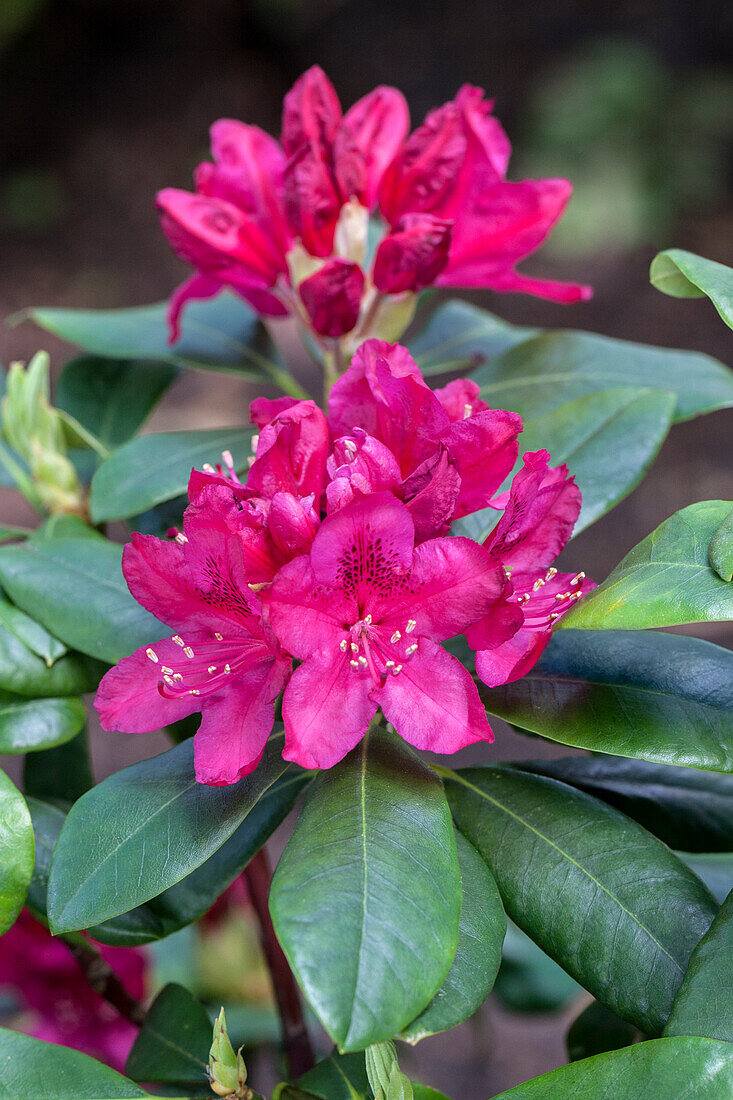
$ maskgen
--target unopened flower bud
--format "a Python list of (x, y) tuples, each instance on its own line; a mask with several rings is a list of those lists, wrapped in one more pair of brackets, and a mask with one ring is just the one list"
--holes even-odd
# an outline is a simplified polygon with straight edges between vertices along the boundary
[(214, 1025), (213, 1038), (210, 1052), (208, 1069), (211, 1089), (219, 1097), (230, 1097), (237, 1100), (251, 1100), (254, 1094), (246, 1085), (247, 1070), (240, 1050), (235, 1053), (228, 1036), (225, 1013), (222, 1007)]

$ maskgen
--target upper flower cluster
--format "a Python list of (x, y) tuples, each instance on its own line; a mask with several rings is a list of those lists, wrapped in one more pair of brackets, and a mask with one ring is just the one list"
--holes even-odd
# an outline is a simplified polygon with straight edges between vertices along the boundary
[(198, 271), (173, 294), (168, 312), (172, 336), (176, 337), (182, 308), (189, 299), (214, 296), (224, 286), (234, 289), (260, 313), (273, 316), (294, 314), (319, 338), (338, 339), (350, 333), (350, 350), (369, 335), (399, 336), (409, 314), (409, 297), (430, 284), (521, 291), (567, 303), (590, 297), (590, 288), (520, 275), (514, 266), (541, 244), (563, 212), (572, 191), (567, 179), (506, 181), (511, 144), (480, 89), (465, 85), (453, 100), (430, 112), (422, 125), (409, 135), (409, 108), (398, 89), (380, 86), (343, 113), (336, 92), (321, 69), (315, 66), (302, 75), (285, 98), (280, 143), (257, 127), (223, 118), (211, 128), (213, 161), (197, 166), (194, 193), (168, 188), (157, 194), (163, 228), (175, 251)]
[[(136, 534), (124, 551), (123, 571), (135, 599), (179, 633), (133, 653), (105, 676), (95, 700), (105, 729), (149, 731), (201, 710), (203, 718), (195, 739), (196, 775), (202, 783), (229, 784), (256, 767), (273, 724), (275, 700), (284, 690), (285, 757), (307, 767), (331, 767), (359, 741), (379, 707), (401, 736), (419, 748), (448, 753), (492, 735), (472, 675), (439, 644), (464, 632), (476, 653), (476, 674), (490, 686), (522, 676), (538, 658), (556, 621), (589, 586), (583, 575), (560, 574), (550, 565), (569, 537), (580, 508), (580, 493), (565, 466), (551, 470), (547, 451), (527, 454), (507, 493), (495, 495), (516, 464), (522, 420), (516, 413), (488, 408), (471, 380), (457, 380), (433, 392), (405, 348), (373, 340), (364, 343), (331, 391), (327, 415), (311, 401), (257, 399), (251, 406), (251, 419), (260, 429), (245, 485), (228, 469), (193, 471), (183, 529), (169, 541)], [(484, 545), (448, 534), (454, 519), (489, 506), (503, 514)]]

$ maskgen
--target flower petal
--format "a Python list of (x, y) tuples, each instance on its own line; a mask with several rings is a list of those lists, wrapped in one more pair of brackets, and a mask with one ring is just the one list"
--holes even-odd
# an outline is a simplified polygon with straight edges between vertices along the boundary
[(480, 386), (471, 379), (454, 379), (443, 387), (434, 389), (434, 393), (448, 414), (451, 422), (460, 421), (473, 414), (489, 410), (489, 405), (480, 398)]
[(430, 538), (447, 535), (455, 515), (461, 487), (461, 478), (456, 465), (451, 459), (445, 446), (441, 445), (435, 453), (423, 462), (402, 484), (403, 499), (415, 523), (415, 538), (418, 543)]
[(518, 454), (518, 436), (522, 429), (522, 419), (518, 414), (502, 410), (489, 410), (480, 412), (452, 423), (442, 436), (451, 457), (457, 466), (461, 479), (460, 495), (457, 505), (456, 518), (467, 515), (489, 505), (491, 498), (513, 468)]
[(301, 401), (280, 412), (260, 433), (255, 461), (248, 474), (246, 487), (269, 498), (282, 491), (298, 496), (314, 495), (319, 502), (325, 487), (326, 464), (329, 448), (329, 434), (325, 416), (313, 401)]
[(168, 343), (175, 343), (180, 337), (180, 326), (183, 310), (189, 301), (207, 299), (215, 296), (222, 290), (224, 283), (218, 278), (197, 273), (186, 280), (173, 291), (169, 300), (166, 316), (169, 334)]
[(553, 634), (551, 626), (546, 626), (540, 629), (522, 627), (508, 640), (498, 647), (479, 650), (476, 654), (476, 672), (481, 681), (491, 688), (514, 681), (525, 675), (536, 663)]
[(342, 591), (316, 582), (309, 557), (300, 556), (282, 567), (270, 587), (263, 590), (261, 596), (268, 623), (283, 649), (298, 659), (306, 659), (316, 650), (326, 649), (337, 650), (340, 642), (347, 637), (347, 629), (344, 624), (350, 625), (358, 619), (358, 610), (353, 599), (348, 598)]
[(274, 701), (282, 690), (287, 679), (289, 663), (270, 659), (259, 662), (234, 679), (226, 692), (202, 700), (202, 722), (194, 738), (194, 763), (197, 782), (209, 785), (226, 785), (234, 783), (255, 769), (261, 757), (274, 722)]
[(357, 263), (334, 257), (300, 284), (299, 293), (315, 331), (321, 335), (333, 338), (337, 338), (352, 330), (358, 321), (362, 294), (365, 283), (364, 273)]
[(369, 695), (371, 681), (354, 673), (349, 664), (349, 656), (336, 649), (335, 653), (331, 651), (314, 653), (294, 672), (283, 697), (283, 717), (285, 725), (285, 749), (282, 756), (306, 768), (331, 768), (362, 739), (377, 709), (377, 704)]
[(485, 543), (493, 559), (513, 569), (524, 570), (536, 570), (548, 567), (568, 541), (580, 511), (581, 493), (564, 464), (554, 469), (549, 467), (550, 454), (545, 450), (524, 453), (524, 467), (516, 474), (512, 482), (509, 499), (503, 516)]
[(374, 691), (382, 707), (385, 716), (400, 736), (419, 749), (440, 753), (453, 753), (468, 745), (483, 740), (493, 742), (493, 735), (472, 677), (456, 658), (428, 639), (422, 639), (418, 652), (404, 664), (399, 674), (388, 676), (383, 687)]
[(342, 116), (341, 106), (336, 91), (321, 67), (315, 64), (301, 75), (284, 98), (282, 126), (282, 146), (287, 156), (291, 155), (303, 145), (312, 142), (328, 145), (333, 141)]
[(383, 238), (377, 250), (373, 272), (373, 283), (382, 293), (397, 294), (405, 292), (416, 292), (432, 284), (447, 264), (452, 232), (452, 221), (437, 218), (428, 214), (407, 214), (402, 217), (391, 232)]
[(336, 139), (336, 161), (338, 170), (340, 139), (344, 138), (348, 144), (356, 147), (363, 157), (365, 170), (364, 203), (369, 209), (373, 207), (382, 176), (395, 155), (409, 128), (409, 112), (405, 98), (397, 88), (382, 85), (358, 100), (344, 115)]
[(388, 365), (388, 370), (394, 378), (412, 377), (425, 386), (419, 369), (406, 348), (375, 339), (370, 339), (361, 344), (354, 355), (348, 369), (334, 384), (329, 395), (328, 408), (328, 421), (334, 436), (349, 435), (356, 426), (376, 436), (378, 428), (377, 401), (380, 392), (377, 379), (377, 362), (384, 360)]

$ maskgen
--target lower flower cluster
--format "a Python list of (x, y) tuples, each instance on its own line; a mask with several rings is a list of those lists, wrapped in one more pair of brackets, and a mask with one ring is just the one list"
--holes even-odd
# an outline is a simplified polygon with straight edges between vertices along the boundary
[[(551, 564), (569, 538), (580, 510), (581, 494), (565, 466), (551, 468), (547, 451), (527, 453), (507, 492), (498, 493), (517, 462), (522, 421), (516, 413), (488, 408), (471, 380), (457, 380), (433, 392), (405, 348), (372, 339), (363, 344), (330, 393), (327, 415), (312, 401), (257, 399), (250, 417), (259, 430), (246, 482), (240, 482), (227, 455), (223, 467), (192, 472), (183, 529), (166, 540), (136, 534), (124, 551), (123, 571), (134, 598), (177, 633), (127, 656), (104, 677), (95, 701), (105, 730), (148, 732), (200, 711), (203, 717), (194, 741), (196, 778), (205, 784), (231, 784), (256, 768), (273, 725), (276, 701), (283, 692), (284, 757), (308, 768), (330, 768), (360, 741), (379, 708), (400, 736), (418, 748), (446, 754), (493, 736), (473, 676), (441, 643), (464, 633), (476, 655), (476, 676), (491, 687), (523, 676), (539, 658), (557, 620), (593, 585), (583, 574), (560, 574)], [(499, 522), (483, 544), (450, 533), (454, 520), (485, 508), (495, 508)]]

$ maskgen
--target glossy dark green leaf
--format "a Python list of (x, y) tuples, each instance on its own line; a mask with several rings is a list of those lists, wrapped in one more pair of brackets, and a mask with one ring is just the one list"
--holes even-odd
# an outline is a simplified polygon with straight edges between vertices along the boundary
[(733, 406), (733, 376), (728, 368), (709, 356), (694, 352), (652, 347), (588, 333), (564, 330), (535, 336), (512, 348), (478, 369), (472, 377), (482, 386), (482, 396), (492, 407), (513, 409), (530, 420), (581, 396), (612, 387), (640, 386), (669, 391), (677, 396), (676, 422), (716, 409)]
[[(675, 396), (662, 391), (627, 387), (594, 392), (563, 404), (539, 417), (526, 421), (520, 440), (520, 457), (514, 470), (520, 469), (525, 451), (549, 450), (553, 466), (566, 462), (582, 492), (582, 509), (574, 530), (575, 535), (597, 520), (633, 490), (655, 458), (669, 430), (676, 404)], [(453, 526), (453, 533), (463, 534), (482, 542), (496, 524), (498, 515), (495, 509), (487, 508), (460, 519)], [(609, 453), (614, 455), (613, 464), (608, 461)]]
[(83, 700), (74, 697), (30, 699), (0, 691), (0, 753), (23, 753), (41, 750), (59, 745), (71, 739), (83, 728), (85, 721), (85, 710)]
[(8, 601), (0, 598), (0, 624), (14, 635), (29, 649), (44, 660), (49, 667), (69, 650), (60, 640), (55, 638), (38, 623)]
[(28, 310), (26, 316), (44, 329), (96, 356), (126, 360), (152, 360), (180, 366), (232, 372), (261, 378), (270, 374), (269, 367), (278, 362), (277, 352), (258, 316), (238, 297), (224, 293), (213, 299), (191, 302), (183, 315), (181, 338), (174, 344), (169, 344), (166, 320), (167, 302), (129, 309), (107, 310), (41, 309)]
[(733, 508), (722, 521), (710, 540), (708, 556), (709, 564), (723, 581), (730, 582), (733, 578)]
[(696, 1035), (733, 1042), (733, 892), (723, 903), (711, 926), (693, 951), (687, 970), (674, 1002), (665, 1030), (666, 1036)]
[(23, 785), (26, 793), (39, 799), (68, 805), (80, 798), (93, 784), (86, 732), (82, 731), (68, 742), (43, 752), (28, 754), (24, 760)]
[(536, 330), (513, 326), (492, 314), (464, 301), (452, 300), (439, 306), (430, 316), (424, 326), (407, 344), (425, 377), (447, 372), (458, 371), (464, 374), (471, 372), (481, 364), (535, 334)]
[(566, 1041), (569, 1060), (573, 1062), (610, 1051), (618, 1050), (631, 1044), (639, 1036), (639, 1032), (631, 1025), (617, 1016), (598, 1001), (592, 1001), (576, 1018), (569, 1029)]
[(697, 298), (707, 296), (714, 305), (720, 316), (729, 327), (733, 328), (733, 268), (680, 249), (669, 249), (658, 254), (651, 263), (650, 278), (653, 285), (664, 293), (677, 298)]
[(497, 887), (486, 864), (474, 847), (458, 832), (456, 839), (462, 886), (462, 901), (456, 954), (445, 981), (423, 1013), (402, 1032), (401, 1038), (411, 1043), (456, 1026), (473, 1015), (488, 996), (492, 988), (501, 962), (503, 941), (506, 931), (506, 919)]
[(490, 864), (508, 914), (545, 951), (610, 1010), (651, 1035), (661, 1032), (693, 949), (715, 915), (716, 903), (706, 888), (666, 846), (624, 815), (586, 794), (556, 781), (503, 768), (473, 768), (446, 776), (446, 789), (457, 824)]
[(222, 451), (229, 450), (232, 454), (236, 468), (242, 470), (251, 451), (252, 429), (225, 429), (171, 432), (141, 436), (131, 440), (114, 452), (98, 469), (92, 480), (90, 510), (93, 522), (103, 522), (125, 518), (145, 511), (162, 502), (179, 495), (186, 490), (192, 468), (220, 461)]
[(95, 1100), (144, 1100), (151, 1095), (115, 1071), (80, 1052), (56, 1044), (44, 1042), (10, 1030), (0, 1029), (0, 1100)]
[(635, 629), (670, 626), (687, 623), (733, 619), (733, 585), (723, 580), (709, 563), (709, 550), (712, 538), (731, 509), (731, 501), (704, 501), (689, 506), (674, 514), (628, 553), (600, 586), (585, 596), (561, 621), (563, 627), (587, 629)]
[(733, 888), (733, 853), (687, 853), (683, 851), (678, 851), (679, 856), (705, 884), (721, 906)]
[(64, 364), (56, 386), (54, 398), (56, 406), (69, 414), (100, 441), (108, 449), (113, 449), (134, 435), (178, 374), (176, 367), (158, 362), (122, 361), (85, 355)]
[[(32, 823), (28, 808), (21, 794), (4, 772), (0, 771), (0, 935), (9, 929), (15, 921), (23, 905), (33, 872), (34, 860), (34, 844)], [(0, 1065), (3, 1056), (0, 1052)]]
[(413, 1082), (413, 1088), (414, 1100), (451, 1100), (446, 1095), (428, 1086), (419, 1083)]
[(33, 539), (21, 547), (0, 547), (0, 581), (15, 603), (68, 645), (96, 658), (114, 663), (141, 645), (155, 641), (169, 633), (168, 629), (140, 606), (130, 594), (121, 571), (122, 547), (95, 535), (91, 537), (52, 537)]
[(54, 848), (66, 816), (65, 812), (58, 807), (35, 797), (26, 795), (26, 803), (31, 816), (35, 849), (33, 874), (27, 891), (27, 903), (37, 916), (45, 920), (47, 915), (47, 888), (51, 862)]
[(163, 988), (149, 1009), (144, 1023), (127, 1058), (125, 1073), (134, 1080), (148, 1082), (180, 1082), (198, 1084), (206, 1081), (206, 1071), (212, 1039), (213, 1025), (206, 1011), (186, 988), (171, 982)]
[(642, 631), (566, 631), (556, 632), (538, 664), (520, 681), (482, 692), (487, 709), (507, 721), (563, 744), (621, 756), (634, 757), (654, 762), (726, 772), (733, 771), (733, 652), (690, 637)]
[(365, 1065), (364, 1055), (360, 1053), (342, 1055), (335, 1051), (330, 1056), (320, 1062), (297, 1081), (297, 1086), (310, 1096), (323, 1100), (354, 1100), (354, 1094), (364, 1098), (369, 1091)]
[(383, 732), (368, 735), (342, 762), (318, 776), (273, 878), (270, 906), (278, 938), (314, 1011), (341, 1050), (359, 1050), (374, 1042), (390, 1039), (424, 1009), (447, 975), (457, 947), (461, 886), (453, 827), (442, 786), (433, 773), (398, 739)]
[(48, 662), (30, 650), (17, 634), (0, 624), (0, 692), (10, 692), (14, 694), (41, 697), (83, 694), (95, 690), (105, 670), (105, 665), (79, 653), (62, 656), (49, 666)]
[(639, 760), (605, 756), (575, 756), (552, 760), (523, 761), (516, 766), (522, 770), (554, 778), (578, 788), (612, 805), (634, 819), (672, 848), (693, 852), (733, 851), (733, 776), (692, 769), (653, 764)]
[(272, 737), (261, 762), (251, 775), (231, 786), (213, 787), (195, 783), (192, 742), (188, 741), (156, 757), (121, 770), (91, 790), (72, 807), (56, 847), (49, 881), (48, 904), (49, 921), (55, 933), (81, 929), (112, 918), (150, 900), (195, 870), (227, 841), (287, 765), (281, 758), (282, 736)]
[(723, 1100), (733, 1093), (733, 1046), (717, 1041), (693, 1037), (689, 1038), (663, 1038), (634, 1045), (562, 1067), (495, 1096), (493, 1100), (641, 1100), (646, 1097), (653, 1100)]
[(504, 944), (502, 962), (494, 986), (494, 993), (505, 1007), (515, 1012), (528, 1013), (538, 1013), (555, 1012), (564, 1008), (582, 993), (581, 987), (552, 959), (515, 925), (510, 920)]

